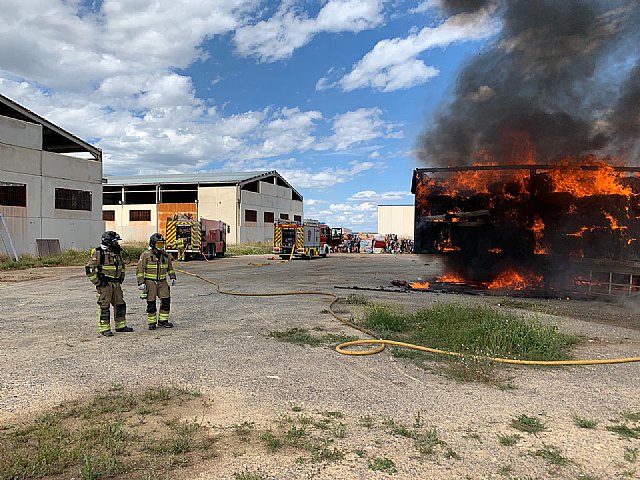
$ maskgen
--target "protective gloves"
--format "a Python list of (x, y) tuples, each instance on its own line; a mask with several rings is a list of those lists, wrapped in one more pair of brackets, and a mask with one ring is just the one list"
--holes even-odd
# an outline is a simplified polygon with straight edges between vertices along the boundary
[(175, 286), (176, 284), (176, 279), (172, 279), (171, 282), (171, 286)]

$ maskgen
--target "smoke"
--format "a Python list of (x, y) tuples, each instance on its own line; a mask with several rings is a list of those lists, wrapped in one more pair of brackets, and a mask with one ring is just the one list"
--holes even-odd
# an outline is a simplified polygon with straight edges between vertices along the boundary
[(589, 153), (620, 156), (628, 163), (640, 163), (640, 50), (640, 2), (632, 0), (504, 0), (495, 2), (476, 0), (441, 0), (442, 9), (451, 14), (467, 12), (490, 6), (502, 17), (503, 28), (499, 38), (466, 65), (457, 79), (452, 102), (437, 113), (432, 127), (423, 135), (419, 147), (421, 161), (430, 166), (467, 165), (477, 161), (478, 152), (487, 153), (500, 163), (519, 163), (512, 157), (513, 138), (527, 134), (538, 163), (549, 163), (568, 155), (579, 156)]

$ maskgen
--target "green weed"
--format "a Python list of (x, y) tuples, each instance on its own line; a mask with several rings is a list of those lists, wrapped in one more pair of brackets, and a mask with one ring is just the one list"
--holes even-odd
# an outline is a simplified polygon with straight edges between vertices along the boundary
[(624, 458), (627, 461), (631, 463), (635, 463), (637, 462), (638, 454), (638, 448), (633, 448), (625, 447)]
[(628, 439), (635, 439), (640, 438), (640, 427), (630, 427), (625, 424), (620, 424), (612, 426), (607, 426), (606, 429), (613, 432), (617, 433), (621, 438)]
[(578, 427), (588, 429), (595, 429), (598, 423), (596, 420), (584, 418), (574, 414), (573, 418), (574, 422)]
[(554, 465), (559, 466), (563, 466), (572, 463), (572, 461), (563, 456), (558, 448), (554, 446), (543, 444), (542, 448), (537, 450), (533, 453), (534, 455), (542, 458), (548, 462)]
[(273, 244), (270, 242), (247, 242), (249, 243), (227, 245), (226, 256), (233, 256), (256, 255), (263, 254), (269, 254), (273, 252)]
[(514, 434), (512, 435), (499, 435), (498, 439), (499, 439), (500, 444), (504, 446), (512, 446), (516, 444), (522, 437), (520, 435)]
[(531, 417), (523, 414), (519, 416), (511, 422), (511, 426), (516, 429), (528, 433), (538, 433), (546, 430), (546, 426), (535, 417)]
[(568, 358), (566, 349), (579, 341), (579, 337), (560, 332), (557, 327), (544, 325), (538, 322), (525, 320), (517, 316), (482, 307), (473, 307), (452, 303), (440, 303), (429, 308), (410, 313), (388, 306), (370, 306), (366, 308), (362, 325), (385, 338), (478, 356), (499, 357), (530, 360), (555, 360)]
[(388, 474), (393, 474), (397, 472), (397, 469), (394, 461), (386, 457), (376, 457), (369, 460), (368, 465), (369, 469), (376, 471), (380, 471), (384, 472)]
[(253, 471), (245, 470), (243, 471), (234, 473), (234, 480), (263, 480), (267, 477), (259, 471)]

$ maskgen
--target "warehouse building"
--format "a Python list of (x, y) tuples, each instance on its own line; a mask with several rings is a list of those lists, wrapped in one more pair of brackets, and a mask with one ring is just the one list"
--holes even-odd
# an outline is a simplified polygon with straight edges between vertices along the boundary
[(102, 151), (7, 98), (0, 95), (0, 255), (45, 254), (72, 248), (84, 249), (98, 243), (104, 227), (102, 217)]
[(401, 239), (414, 239), (414, 227), (415, 209), (413, 205), (378, 205), (378, 234), (396, 234)]
[(125, 241), (148, 241), (149, 236), (155, 232), (165, 234), (167, 218), (176, 214), (189, 214), (196, 218), (204, 218), (224, 221), (229, 227), (227, 244), (273, 241), (273, 223), (279, 219), (301, 221), (303, 217), (303, 198), (277, 171), (256, 171), (252, 172), (230, 172), (145, 176), (107, 176), (103, 188), (103, 215), (107, 229), (117, 231)]

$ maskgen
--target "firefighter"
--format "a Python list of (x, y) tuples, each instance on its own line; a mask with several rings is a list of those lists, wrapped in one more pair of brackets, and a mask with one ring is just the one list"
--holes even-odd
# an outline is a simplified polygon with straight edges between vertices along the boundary
[(110, 305), (114, 305), (115, 313), (115, 332), (132, 332), (133, 328), (126, 325), (126, 306), (121, 285), (125, 277), (125, 263), (122, 256), (122, 249), (118, 242), (121, 238), (115, 231), (107, 231), (102, 234), (100, 246), (92, 250), (91, 257), (85, 267), (86, 274), (91, 282), (96, 286), (98, 298), (97, 302), (100, 308), (99, 319), (99, 333), (107, 338), (113, 336), (110, 324)]
[(178, 238), (176, 242), (177, 246), (178, 256), (177, 260), (180, 261), (184, 261), (185, 259), (185, 251), (186, 247), (184, 238)]
[[(165, 240), (161, 234), (155, 232), (149, 239), (149, 248), (141, 254), (137, 267), (137, 275), (138, 289), (147, 292), (147, 312), (148, 330), (154, 330), (157, 326), (172, 328), (173, 324), (169, 322), (170, 306), (170, 288), (167, 282), (167, 275), (171, 280), (172, 287), (176, 282), (176, 277), (171, 258), (165, 250)], [(160, 308), (157, 317), (156, 297), (160, 298)]]

